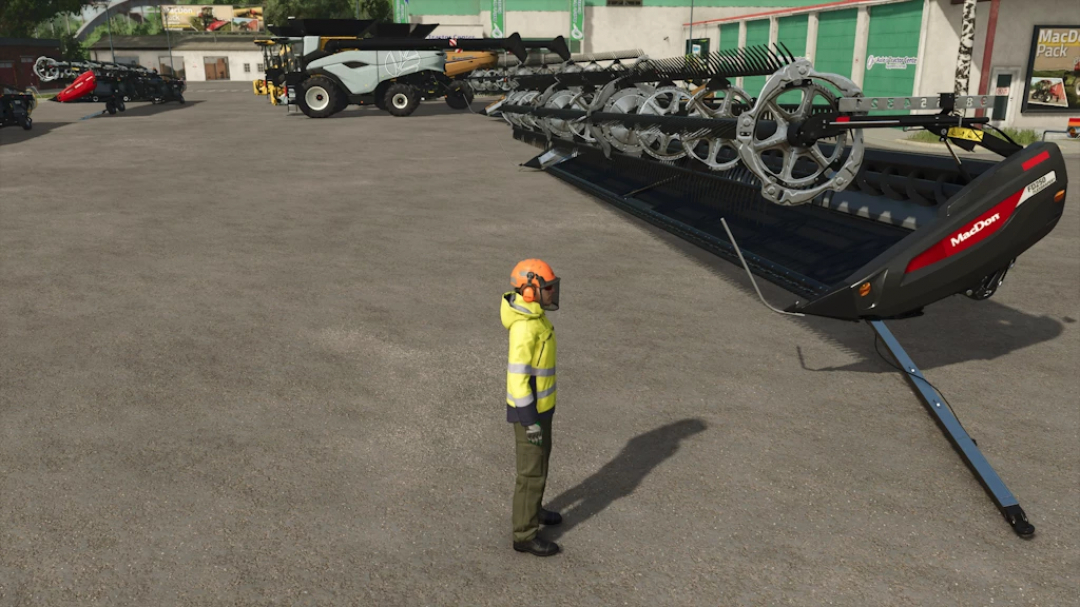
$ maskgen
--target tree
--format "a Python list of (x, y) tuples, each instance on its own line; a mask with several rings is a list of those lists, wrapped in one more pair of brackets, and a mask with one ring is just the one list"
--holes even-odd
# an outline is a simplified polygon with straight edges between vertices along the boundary
[(78, 13), (84, 5), (89, 4), (89, 0), (6, 0), (0, 4), (0, 36), (7, 37), (29, 37), (33, 35), (35, 28), (40, 22), (47, 21), (62, 13)]
[(284, 25), (289, 17), (304, 18), (356, 19), (356, 0), (268, 0), (264, 13), (267, 25)]
[(393, 7), (390, 0), (362, 0), (361, 5), (362, 11), (366, 18), (389, 22), (393, 21)]

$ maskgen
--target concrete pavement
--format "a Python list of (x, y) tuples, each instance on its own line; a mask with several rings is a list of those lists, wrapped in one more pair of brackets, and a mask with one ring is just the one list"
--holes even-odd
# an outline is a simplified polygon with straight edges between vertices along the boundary
[[(187, 105), (134, 105), (123, 115), (89, 118), (90, 105), (42, 104), (34, 131), (0, 130), (0, 606), (334, 605), (409, 606), (1066, 605), (1080, 592), (1080, 419), (1079, 394), (1080, 240), (1075, 187), (1059, 227), (1020, 259), (997, 296), (983, 303), (955, 297), (932, 307), (925, 317), (892, 323), (893, 331), (950, 403), (1039, 529), (1031, 542), (1016, 538), (899, 375), (878, 357), (865, 325), (778, 316), (760, 305), (742, 271), (662, 234), (547, 175), (518, 167), (535, 153), (499, 122), (428, 103), (408, 119), (356, 107), (326, 121), (288, 115), (252, 93), (191, 93)], [(563, 277), (563, 309), (551, 315), (559, 333), (559, 401), (548, 503), (564, 510), (563, 554), (544, 560), (510, 550), (513, 438), (503, 413), (506, 335), (497, 313), (512, 264), (529, 255), (545, 258)], [(765, 294), (775, 302), (783, 293), (766, 283)]]

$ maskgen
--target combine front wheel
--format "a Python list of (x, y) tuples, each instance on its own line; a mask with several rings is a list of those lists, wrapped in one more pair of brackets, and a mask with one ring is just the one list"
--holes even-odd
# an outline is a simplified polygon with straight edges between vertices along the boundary
[(301, 91), (298, 98), (300, 109), (308, 116), (314, 118), (326, 118), (340, 111), (343, 107), (342, 93), (333, 81), (323, 76), (315, 76), (306, 80), (301, 86)]

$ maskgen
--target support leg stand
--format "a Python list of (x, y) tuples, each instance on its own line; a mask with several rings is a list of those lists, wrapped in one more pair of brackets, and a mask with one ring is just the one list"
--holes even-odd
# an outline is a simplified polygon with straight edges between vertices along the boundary
[(1028, 521), (1026, 515), (1015, 497), (1009, 490), (936, 390), (926, 380), (883, 321), (868, 321), (874, 331), (878, 334), (900, 366), (929, 411), (968, 466), (986, 490), (1012, 528), (1019, 536), (1027, 538), (1034, 534), (1035, 528)]

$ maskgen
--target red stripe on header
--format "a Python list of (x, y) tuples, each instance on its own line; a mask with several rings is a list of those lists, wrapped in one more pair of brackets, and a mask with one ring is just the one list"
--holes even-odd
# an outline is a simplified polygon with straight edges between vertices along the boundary
[(1022, 163), (1022, 169), (1026, 171), (1036, 166), (1050, 157), (1048, 151), (1044, 151), (1032, 158)]
[(1012, 214), (1025, 190), (1021, 189), (983, 214), (913, 258), (905, 269), (905, 274), (910, 273), (939, 262), (971, 247), (999, 230), (1008, 220)]

